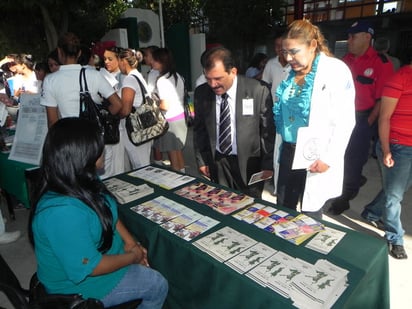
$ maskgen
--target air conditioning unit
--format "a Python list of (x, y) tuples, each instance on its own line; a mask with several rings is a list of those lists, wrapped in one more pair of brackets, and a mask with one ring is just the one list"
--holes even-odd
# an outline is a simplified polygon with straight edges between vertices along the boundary
[(136, 18), (137, 22), (137, 27), (139, 44), (139, 48), (147, 47), (152, 45), (161, 46), (161, 42), (160, 25), (159, 17), (157, 14), (150, 10), (145, 9), (129, 8), (121, 15), (121, 18)]

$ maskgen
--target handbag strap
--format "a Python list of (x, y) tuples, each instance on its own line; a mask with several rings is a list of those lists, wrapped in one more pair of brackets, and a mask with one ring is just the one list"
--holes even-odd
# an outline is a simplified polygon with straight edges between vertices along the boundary
[(144, 97), (147, 97), (148, 95), (148, 93), (146, 89), (143, 84), (137, 76), (133, 74), (131, 74), (137, 81), (140, 87), (142, 93), (143, 99), (143, 103), (142, 101), (143, 105), (145, 102)]
[(87, 82), (85, 74), (85, 70), (86, 70), (85, 68), (81, 68), (79, 76), (80, 92), (81, 94), (83, 91), (83, 87), (82, 82), (83, 80), (84, 86), (84, 92), (89, 92), (87, 84)]

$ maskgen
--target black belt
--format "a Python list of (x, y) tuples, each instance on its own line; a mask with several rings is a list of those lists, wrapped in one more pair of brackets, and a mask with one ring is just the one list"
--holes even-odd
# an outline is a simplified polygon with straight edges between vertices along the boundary
[(216, 159), (225, 158), (237, 158), (237, 155), (233, 155), (229, 154), (230, 155), (223, 154), (220, 152), (216, 150), (215, 153), (215, 157)]

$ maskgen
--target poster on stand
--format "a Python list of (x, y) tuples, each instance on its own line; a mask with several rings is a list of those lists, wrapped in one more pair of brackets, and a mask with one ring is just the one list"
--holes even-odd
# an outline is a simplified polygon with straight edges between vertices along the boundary
[(35, 165), (39, 165), (41, 159), (43, 143), (48, 130), (46, 108), (40, 104), (40, 94), (23, 94), (20, 99), (20, 104), (17, 121), (15, 134), (10, 154), (8, 159)]

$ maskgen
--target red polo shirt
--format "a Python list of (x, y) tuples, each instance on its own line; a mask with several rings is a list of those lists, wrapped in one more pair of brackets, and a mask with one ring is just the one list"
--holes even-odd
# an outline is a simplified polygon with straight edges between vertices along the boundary
[(375, 102), (381, 98), (383, 87), (389, 77), (393, 75), (393, 66), (389, 59), (382, 55), (380, 55), (370, 46), (367, 51), (362, 55), (356, 58), (353, 54), (348, 54), (344, 56), (343, 61), (350, 67), (354, 81), (356, 93), (355, 100), (355, 107), (356, 111), (364, 111), (373, 108), (375, 104)]
[(399, 69), (395, 75), (391, 77), (385, 85), (382, 95), (383, 96), (399, 99), (390, 121), (390, 143), (412, 146), (412, 67), (408, 65)]

